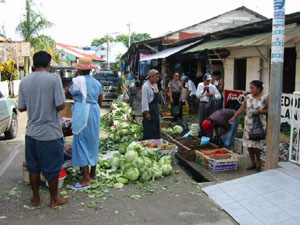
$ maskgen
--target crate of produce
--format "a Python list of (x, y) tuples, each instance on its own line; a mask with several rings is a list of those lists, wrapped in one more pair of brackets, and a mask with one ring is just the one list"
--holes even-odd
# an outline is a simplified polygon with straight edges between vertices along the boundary
[(233, 170), (237, 170), (237, 163), (238, 159), (234, 156), (230, 154), (226, 154), (228, 155), (211, 156), (212, 159), (208, 161), (208, 165), (211, 170), (216, 171), (224, 171)]
[(144, 147), (152, 149), (155, 151), (157, 151), (160, 157), (166, 155), (170, 155), (174, 156), (177, 151), (178, 151), (178, 147), (175, 145), (163, 139), (152, 139), (148, 140), (140, 141), (139, 143)]
[(217, 171), (236, 170), (237, 168), (238, 155), (227, 149), (223, 148), (224, 149), (204, 150), (195, 151), (196, 158), (195, 161), (200, 164), (208, 167), (215, 171)]

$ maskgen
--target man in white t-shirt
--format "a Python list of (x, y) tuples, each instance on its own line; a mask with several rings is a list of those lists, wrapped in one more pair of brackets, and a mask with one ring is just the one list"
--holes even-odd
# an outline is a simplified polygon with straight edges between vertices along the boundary
[[(196, 95), (200, 100), (199, 109), (199, 126), (201, 129), (201, 135), (206, 135), (205, 131), (202, 128), (202, 124), (204, 120), (208, 118), (213, 111), (212, 110), (213, 105), (211, 104), (213, 100), (217, 100), (221, 99), (221, 95), (217, 88), (210, 82), (213, 80), (212, 76), (208, 73), (207, 73), (203, 75), (203, 82), (199, 83), (197, 88)], [(207, 103), (208, 104), (212, 106), (212, 107), (208, 107)]]
[(186, 87), (188, 92), (187, 96), (187, 100), (191, 108), (190, 108), (192, 113), (193, 112), (195, 111), (196, 89), (195, 85), (193, 81), (189, 79), (189, 77), (185, 75), (185, 76), (182, 77), (182, 81), (184, 82), (185, 89)]

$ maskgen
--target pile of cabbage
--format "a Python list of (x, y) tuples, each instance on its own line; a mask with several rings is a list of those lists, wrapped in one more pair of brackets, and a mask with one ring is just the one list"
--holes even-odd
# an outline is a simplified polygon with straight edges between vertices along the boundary
[(102, 125), (106, 125), (105, 126), (106, 129), (111, 128), (113, 129), (117, 127), (123, 121), (131, 121), (132, 119), (132, 109), (129, 104), (123, 102), (118, 100), (114, 100), (111, 105), (109, 112), (103, 116), (102, 117)]
[(125, 184), (129, 182), (133, 182), (137, 181), (144, 182), (157, 179), (163, 176), (167, 176), (172, 174), (173, 170), (172, 165), (171, 167), (172, 160), (170, 155), (159, 158), (158, 153), (151, 149), (142, 147), (138, 142), (134, 141), (129, 144), (124, 143), (120, 145), (119, 153), (113, 155), (113, 157), (105, 160), (100, 159), (98, 164), (101, 177), (109, 180), (111, 185), (112, 185), (116, 188), (121, 188)]
[(176, 125), (172, 128), (173, 127), (166, 128), (162, 128), (162, 131), (166, 133), (171, 135), (182, 134), (183, 130), (183, 128), (181, 126), (177, 125)]
[(118, 150), (120, 143), (130, 143), (133, 141), (142, 140), (143, 127), (140, 125), (132, 122), (132, 109), (129, 104), (116, 100), (112, 104), (110, 109), (108, 113), (103, 116), (102, 117), (101, 125), (104, 130), (108, 133), (108, 136), (100, 139), (99, 147), (99, 151), (102, 153), (107, 151), (111, 151)]

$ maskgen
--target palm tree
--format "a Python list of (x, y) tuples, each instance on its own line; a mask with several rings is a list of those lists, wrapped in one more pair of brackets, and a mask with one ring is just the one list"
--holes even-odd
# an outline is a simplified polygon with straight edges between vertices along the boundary
[[(51, 27), (53, 26), (53, 23), (49, 21), (42, 15), (34, 11), (32, 8), (33, 3), (32, 0), (26, 0), (26, 13), (24, 16), (24, 20), (20, 22), (21, 23), (17, 26), (16, 31), (20, 33), (24, 40), (30, 42), (35, 51), (38, 50), (49, 50), (49, 48), (53, 48), (50, 52), (55, 52), (55, 43), (53, 39), (48, 36), (44, 35), (40, 35), (41, 31)], [(25, 72), (29, 71), (28, 70), (28, 57), (25, 57)], [(40, 47), (42, 46), (43, 48)]]

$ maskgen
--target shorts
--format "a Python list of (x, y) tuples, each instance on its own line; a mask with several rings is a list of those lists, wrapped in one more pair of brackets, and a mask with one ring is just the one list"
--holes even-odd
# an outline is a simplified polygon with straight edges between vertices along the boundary
[(25, 151), (26, 167), (29, 173), (35, 174), (39, 174), (41, 172), (48, 182), (52, 180), (53, 178), (58, 177), (60, 171), (62, 167), (64, 158), (64, 143), (62, 138), (54, 140), (48, 141), (41, 141), (34, 139), (29, 136), (25, 136)]

